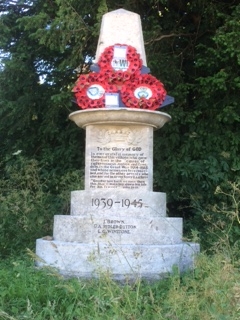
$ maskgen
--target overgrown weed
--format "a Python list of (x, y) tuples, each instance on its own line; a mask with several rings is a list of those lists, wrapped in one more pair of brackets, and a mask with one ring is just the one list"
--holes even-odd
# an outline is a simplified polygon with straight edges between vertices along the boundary
[(195, 269), (181, 275), (176, 268), (167, 278), (150, 283), (139, 279), (132, 283), (121, 284), (112, 280), (109, 274), (102, 274), (100, 278), (88, 280), (78, 279), (65, 279), (53, 270), (47, 269), (36, 270), (33, 263), (29, 257), (11, 258), (0, 262), (0, 281), (1, 285), (0, 300), (0, 319), (58, 320), (99, 319), (133, 320), (137, 319), (188, 320), (231, 319), (236, 320), (240, 318), (240, 277), (238, 260), (233, 262), (224, 252), (219, 252), (209, 256), (203, 252), (197, 257)]
[(76, 170), (71, 172), (67, 172), (60, 178), (51, 183), (55, 185), (55, 194), (48, 186), (49, 182), (42, 177), (42, 169), (38, 161), (33, 159), (29, 160), (19, 154), (0, 163), (0, 171), (2, 175), (0, 182), (0, 257), (5, 257), (14, 253), (18, 253), (27, 247), (34, 248), (36, 238), (52, 234), (53, 217), (55, 213), (62, 214), (69, 214), (70, 191), (81, 188), (83, 185), (82, 177), (84, 173), (80, 170)]

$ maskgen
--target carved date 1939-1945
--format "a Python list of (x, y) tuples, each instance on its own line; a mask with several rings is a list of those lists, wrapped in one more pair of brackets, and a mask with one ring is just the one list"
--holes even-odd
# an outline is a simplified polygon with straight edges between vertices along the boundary
[(114, 200), (111, 198), (92, 198), (91, 205), (97, 209), (110, 209), (113, 207), (119, 206), (123, 208), (131, 208), (129, 207), (139, 208), (148, 207), (147, 205), (143, 203), (142, 199), (135, 199), (132, 201), (129, 199), (128, 198), (124, 199)]

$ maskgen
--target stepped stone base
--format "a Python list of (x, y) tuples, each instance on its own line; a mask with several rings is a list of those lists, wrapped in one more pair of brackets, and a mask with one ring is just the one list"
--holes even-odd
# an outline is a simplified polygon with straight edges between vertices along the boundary
[(54, 222), (53, 239), (59, 241), (74, 242), (90, 244), (103, 243), (113, 243), (119, 245), (127, 244), (134, 245), (139, 245), (143, 244), (147, 245), (166, 244), (174, 244), (181, 243), (182, 233), (182, 218), (157, 218), (153, 217), (139, 218), (124, 217), (120, 218), (116, 216), (96, 218), (96, 216), (84, 217), (76, 216), (54, 215)]
[(69, 242), (50, 240), (37, 239), (36, 253), (42, 260), (36, 264), (41, 267), (46, 265), (57, 269), (59, 273), (65, 276), (85, 278), (99, 277), (102, 274), (109, 273), (114, 280), (122, 280), (126, 279), (133, 280), (138, 278), (142, 278), (151, 280), (155, 279), (159, 279), (171, 273), (173, 266), (179, 267), (180, 273), (193, 267), (194, 261), (194, 257), (199, 251), (199, 245), (195, 243), (184, 243), (169, 245), (116, 245), (111, 243), (107, 244), (100, 243), (91, 245), (73, 242)]
[(166, 217), (166, 194), (161, 192), (156, 192), (145, 190), (131, 190), (118, 188), (117, 190), (113, 189), (101, 189), (81, 190), (71, 191), (71, 216), (89, 216), (89, 214), (99, 216), (108, 216), (108, 218), (112, 216), (117, 216), (120, 218), (128, 216), (139, 218), (152, 217)]
[(70, 118), (79, 126), (86, 129), (85, 168), (85, 190), (71, 191), (71, 206), (70, 215), (58, 215), (54, 216), (53, 240), (37, 239), (36, 252), (42, 262), (37, 262), (39, 267), (46, 266), (56, 268), (60, 274), (65, 276), (86, 278), (97, 277), (102, 273), (110, 275), (113, 279), (118, 280), (143, 278), (151, 280), (161, 278), (170, 273), (174, 265), (182, 272), (193, 267), (195, 255), (199, 252), (199, 244), (182, 242), (182, 219), (166, 217), (166, 193), (152, 191), (153, 187), (153, 130), (161, 128), (171, 117), (164, 113), (146, 110), (119, 109), (97, 109), (78, 111), (71, 114)]

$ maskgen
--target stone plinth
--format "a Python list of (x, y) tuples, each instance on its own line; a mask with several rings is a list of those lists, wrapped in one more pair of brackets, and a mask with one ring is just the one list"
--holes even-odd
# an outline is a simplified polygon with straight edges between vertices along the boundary
[(92, 189), (117, 189), (121, 188), (130, 190), (134, 189), (151, 191), (153, 183), (153, 130), (161, 128), (165, 122), (170, 121), (171, 117), (167, 113), (141, 110), (125, 109), (105, 109), (78, 111), (71, 114), (70, 119), (74, 121), (79, 127), (86, 129), (86, 145), (85, 168), (85, 190)]
[(104, 108), (102, 109), (92, 109), (82, 110), (74, 112), (69, 115), (70, 120), (74, 121), (78, 127), (85, 129), (90, 125), (110, 124), (111, 125), (135, 125), (146, 126), (154, 128), (155, 130), (160, 129), (163, 125), (171, 120), (171, 116), (169, 114), (157, 111), (146, 110), (138, 109), (116, 108)]
[(88, 277), (98, 276), (102, 272), (110, 272), (113, 278), (122, 280), (126, 277), (133, 279), (140, 277), (151, 279), (157, 279), (172, 271), (173, 265), (177, 265), (181, 272), (192, 267), (195, 255), (199, 250), (199, 245), (194, 243), (183, 243), (182, 238), (182, 218), (170, 218), (166, 216), (166, 193), (152, 192), (153, 178), (153, 131), (160, 128), (172, 118), (168, 114), (155, 111), (149, 111), (137, 109), (96, 109), (73, 112), (69, 118), (86, 131), (85, 180), (85, 190), (71, 192), (71, 211), (70, 216), (56, 215), (54, 219), (53, 240), (38, 239), (36, 253), (44, 261), (38, 264), (56, 267), (61, 274), (69, 276)]

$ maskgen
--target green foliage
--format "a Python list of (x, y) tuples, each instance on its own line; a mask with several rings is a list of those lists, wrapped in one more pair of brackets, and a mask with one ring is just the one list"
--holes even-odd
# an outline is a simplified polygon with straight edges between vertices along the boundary
[(29, 245), (35, 236), (42, 236), (41, 232), (47, 233), (51, 232), (51, 226), (50, 215), (46, 218), (49, 209), (51, 211), (51, 204), (48, 198), (43, 192), (39, 178), (38, 170), (36, 161), (33, 160), (25, 161), (18, 156), (18, 160), (9, 159), (5, 169), (3, 172), (4, 176), (0, 184), (0, 223), (0, 250), (2, 257), (17, 249), (24, 248)]
[(62, 279), (53, 269), (36, 270), (31, 262), (26, 257), (5, 260), (0, 262), (0, 280), (1, 284), (0, 305), (0, 315), (1, 319), (19, 320), (24, 319), (34, 320), (41, 319), (64, 319), (68, 320), (83, 319), (163, 319), (175, 319), (184, 320), (201, 319), (205, 320), (214, 319), (239, 319), (240, 313), (239, 309), (240, 279), (237, 261), (233, 264), (228, 256), (219, 252), (210, 258), (204, 254), (200, 254), (196, 262), (195, 270), (181, 276), (177, 269), (173, 269), (173, 274), (165, 279), (149, 283), (137, 279), (134, 283), (119, 284), (111, 280), (110, 275), (103, 275), (97, 280)]
[(10, 158), (6, 159), (4, 163), (1, 164), (2, 180), (0, 180), (0, 256), (4, 256), (24, 250), (27, 247), (34, 248), (36, 238), (52, 234), (53, 215), (57, 213), (62, 214), (69, 214), (69, 209), (70, 191), (76, 189), (80, 189), (84, 186), (81, 181), (82, 171), (71, 171), (64, 176), (56, 183), (55, 181), (56, 194), (50, 192), (48, 181), (43, 176), (39, 163), (35, 160), (27, 160), (19, 154), (15, 154)]
[[(238, 49), (237, 40), (233, 37), (239, 32), (239, 5), (228, 7), (219, 1), (219, 5), (214, 4), (212, 10), (205, 4), (199, 12), (202, 16), (198, 32), (193, 32), (189, 39), (190, 43), (186, 42), (178, 46), (173, 53), (174, 58), (181, 50), (181, 73), (172, 94), (176, 100), (176, 105), (168, 109), (174, 120), (155, 135), (155, 184), (156, 188), (167, 192), (171, 210), (187, 219), (187, 228), (197, 228), (204, 233), (204, 226), (209, 223), (203, 219), (201, 210), (195, 209), (196, 199), (199, 207), (207, 209), (223, 199), (219, 196), (214, 195), (215, 189), (227, 181), (235, 181), (239, 174), (239, 148), (240, 144), (239, 123), (239, 99), (238, 90), (239, 72)], [(211, 20), (212, 26), (205, 20), (211, 14)], [(192, 44), (194, 39), (194, 47), (190, 50)], [(215, 21), (213, 25), (213, 13)]]
[(240, 184), (238, 178), (238, 182), (228, 182), (222, 183), (222, 185), (217, 187), (215, 191), (216, 201), (215, 205), (209, 205), (205, 208), (206, 207), (200, 207), (199, 202), (194, 198), (196, 209), (201, 215), (207, 224), (207, 228), (208, 238), (207, 237), (208, 251), (211, 252), (215, 252), (219, 250), (224, 250), (226, 247), (228, 251), (233, 253), (234, 256), (239, 258), (240, 240), (240, 217), (239, 213), (240, 201)]

